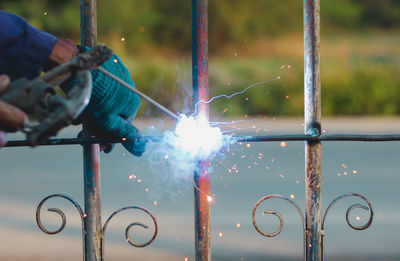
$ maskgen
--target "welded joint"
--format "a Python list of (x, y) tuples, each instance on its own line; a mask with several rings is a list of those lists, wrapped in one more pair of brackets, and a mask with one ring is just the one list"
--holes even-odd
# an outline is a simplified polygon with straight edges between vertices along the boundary
[(96, 241), (100, 241), (104, 240), (105, 234), (104, 232), (100, 231), (95, 234), (95, 239)]
[(320, 136), (321, 134), (320, 130), (317, 128), (312, 128), (309, 134), (310, 135), (312, 136), (310, 137), (314, 137), (316, 138)]

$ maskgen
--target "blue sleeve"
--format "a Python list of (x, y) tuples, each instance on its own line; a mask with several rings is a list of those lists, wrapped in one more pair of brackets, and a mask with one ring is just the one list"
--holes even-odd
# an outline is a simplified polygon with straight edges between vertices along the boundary
[(0, 10), (0, 74), (6, 74), (10, 76), (12, 80), (22, 77), (26, 77), (31, 79), (39, 75), (43, 68), (57, 40), (56, 37), (31, 26), (23, 19), (20, 17)]

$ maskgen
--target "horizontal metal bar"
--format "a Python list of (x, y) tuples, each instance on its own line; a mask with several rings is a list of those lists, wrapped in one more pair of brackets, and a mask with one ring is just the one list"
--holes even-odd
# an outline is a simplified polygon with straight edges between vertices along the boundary
[(326, 134), (320, 136), (320, 140), (323, 141), (400, 141), (400, 134), (367, 134), (369, 135), (363, 134)]
[(281, 135), (273, 135), (257, 136), (239, 137), (238, 142), (259, 142), (282, 141), (372, 141), (400, 141), (400, 134), (324, 134), (319, 136), (315, 136), (304, 134), (285, 134)]
[[(394, 141), (400, 141), (400, 134), (324, 134), (320, 136), (315, 136), (304, 134), (283, 134), (279, 135), (272, 135), (250, 136), (234, 136), (237, 142), (263, 142), (286, 141), (367, 141), (371, 142)], [(98, 138), (65, 138), (61, 139), (50, 139), (45, 143), (38, 146), (64, 145), (90, 144), (105, 143), (121, 143), (125, 142), (121, 140)], [(7, 143), (5, 147), (20, 147), (29, 146), (28, 142), (25, 140), (12, 140)], [(160, 140), (161, 136), (144, 136), (145, 140), (148, 142), (156, 142)]]

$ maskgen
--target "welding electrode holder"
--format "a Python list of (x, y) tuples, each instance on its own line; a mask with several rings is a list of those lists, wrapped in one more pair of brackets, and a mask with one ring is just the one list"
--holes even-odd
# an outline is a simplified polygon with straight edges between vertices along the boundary
[[(99, 45), (86, 52), (80, 54), (69, 61), (52, 69), (41, 76), (30, 81), (25, 78), (21, 78), (12, 82), (9, 88), (0, 96), (0, 100), (17, 107), (28, 114), (37, 116), (37, 123), (27, 123), (22, 127), (22, 131), (26, 133), (26, 137), (30, 146), (36, 146), (43, 143), (50, 137), (55, 135), (63, 128), (71, 124), (85, 108), (89, 102), (92, 89), (92, 81), (90, 71), (99, 66), (111, 57), (112, 51), (104, 45)], [(76, 82), (66, 95), (61, 97), (54, 88), (72, 76), (75, 78)]]

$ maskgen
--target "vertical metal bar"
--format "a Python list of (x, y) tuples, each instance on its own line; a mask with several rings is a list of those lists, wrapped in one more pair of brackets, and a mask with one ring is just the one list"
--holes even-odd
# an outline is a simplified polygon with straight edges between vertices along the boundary
[[(101, 219), (100, 176), (100, 152), (98, 144), (86, 145), (83, 146), (84, 184), (85, 230), (86, 230), (84, 255), (86, 261), (97, 261), (101, 260)], [(80, 0), (81, 20), (81, 44), (87, 46), (91, 47), (95, 45), (97, 36), (97, 0)], [(84, 137), (90, 137), (85, 122), (83, 124), (83, 133)]]
[[(195, 104), (199, 101), (208, 99), (208, 21), (207, 0), (191, 0), (191, 7), (192, 33), (192, 66), (193, 88), (193, 103), (195, 111)], [(195, 220), (195, 249), (196, 261), (206, 261), (211, 260), (210, 243), (210, 203), (209, 199), (210, 189), (210, 178), (207, 172), (208, 162), (203, 161), (198, 163), (198, 167), (194, 174), (195, 189), (194, 194)], [(198, 106), (198, 116), (209, 118), (208, 104), (202, 103), (201, 102)]]
[[(304, 31), (304, 101), (305, 133), (317, 136), (321, 134), (321, 93), (320, 70), (320, 0), (304, 0), (303, 7)], [(306, 260), (322, 260), (321, 250), (322, 240), (322, 232), (321, 227), (322, 223), (321, 200), (321, 183), (322, 179), (321, 162), (321, 145), (319, 141), (306, 141), (305, 152), (305, 163), (306, 217), (306, 247), (305, 245)]]

